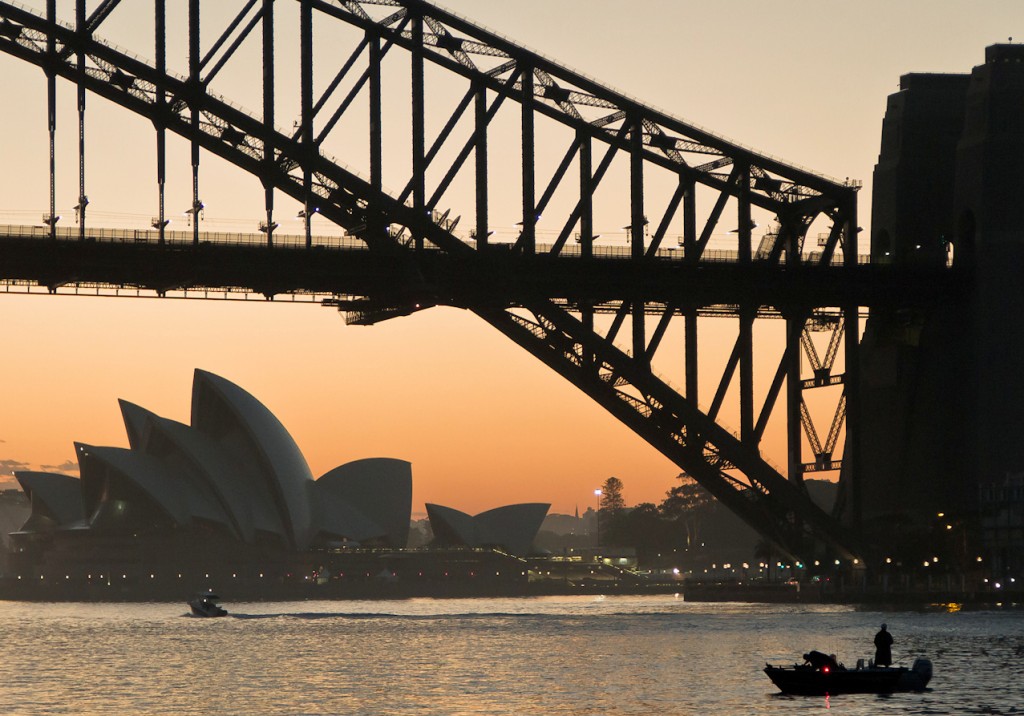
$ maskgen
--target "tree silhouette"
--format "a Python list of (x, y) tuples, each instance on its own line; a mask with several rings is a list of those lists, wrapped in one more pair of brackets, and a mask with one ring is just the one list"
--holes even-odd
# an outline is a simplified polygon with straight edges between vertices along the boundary
[(623, 482), (612, 475), (603, 483), (599, 502), (598, 521), (598, 545), (600, 545), (602, 531), (606, 536), (607, 541), (614, 541), (616, 536), (612, 527), (623, 513), (625, 508), (625, 503), (623, 495)]
[(700, 523), (709, 506), (713, 504), (713, 497), (691, 477), (684, 472), (677, 475), (681, 483), (666, 492), (666, 498), (660, 505), (661, 512), (667, 518), (677, 523), (685, 532), (686, 546), (691, 547), (699, 541)]
[(613, 515), (619, 512), (625, 508), (625, 503), (623, 495), (624, 486), (621, 480), (614, 476), (609, 478), (603, 483), (600, 504), (601, 511)]

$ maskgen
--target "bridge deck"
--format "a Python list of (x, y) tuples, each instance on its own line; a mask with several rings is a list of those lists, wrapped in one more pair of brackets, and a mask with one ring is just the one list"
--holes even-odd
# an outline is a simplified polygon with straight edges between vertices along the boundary
[(7, 291), (87, 292), (111, 295), (169, 295), (192, 298), (265, 296), (318, 301), (357, 296), (390, 305), (412, 304), (470, 306), (491, 303), (502, 306), (517, 306), (539, 297), (573, 305), (593, 305), (598, 309), (626, 301), (644, 301), (656, 312), (671, 304), (679, 310), (694, 307), (717, 313), (729, 313), (732, 306), (756, 307), (768, 314), (798, 309), (857, 305), (922, 307), (940, 304), (958, 293), (964, 282), (963, 274), (946, 266), (900, 266), (870, 263), (865, 256), (854, 268), (838, 262), (817, 265), (809, 255), (798, 265), (760, 260), (741, 261), (735, 251), (704, 251), (698, 261), (688, 260), (682, 249), (664, 248), (641, 260), (630, 257), (628, 247), (594, 247), (593, 257), (583, 258), (572, 245), (555, 255), (542, 250), (533, 256), (514, 252), (509, 245), (490, 244), (486, 251), (451, 254), (428, 245), (421, 250), (376, 252), (355, 236), (316, 236), (308, 249), (303, 236), (275, 235), (272, 248), (264, 235), (202, 232), (194, 245), (192, 232), (165, 232), (165, 242), (160, 244), (158, 231), (89, 228), (83, 242), (77, 228), (58, 228), (52, 238), (49, 227), (0, 225), (0, 278)]

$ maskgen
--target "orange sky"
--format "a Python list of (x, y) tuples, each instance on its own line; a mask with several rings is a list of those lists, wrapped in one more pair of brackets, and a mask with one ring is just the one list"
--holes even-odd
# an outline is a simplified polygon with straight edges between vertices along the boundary
[[(624, 481), (626, 502), (659, 501), (679, 470), (548, 368), (466, 311), (438, 308), (371, 327), (347, 327), (336, 312), (310, 305), (1, 295), (3, 391), (0, 395), (0, 466), (59, 466), (73, 458), (72, 441), (126, 446), (116, 398), (128, 399), (169, 418), (188, 421), (192, 369), (199, 367), (233, 380), (266, 404), (293, 434), (316, 476), (345, 461), (382, 454), (413, 461), (415, 512), (428, 500), (474, 513), (514, 501), (547, 501), (557, 513), (593, 505), (593, 489), (613, 474)], [(680, 3), (673, 0), (633, 2), (629, 12), (609, 0), (520, 0), (515, 3), (450, 0), (446, 5), (545, 54), (653, 105), (748, 145), (828, 175), (864, 179), (861, 225), (869, 227), (871, 169), (876, 157), (886, 95), (896, 90), (900, 74), (910, 71), (967, 71), (982, 60), (984, 46), (1024, 32), (1018, 0), (961, 2), (869, 0), (861, 3), (775, 2)], [(155, 210), (153, 132), (147, 123), (91, 98), (87, 121), (90, 224), (145, 228)], [(42, 72), (7, 57), (0, 57), (10, 102), (0, 117), (4, 171), (0, 178), (0, 223), (36, 223), (47, 206), (45, 95)], [(263, 216), (259, 182), (204, 156), (201, 194), (207, 206), (204, 230), (252, 230)], [(58, 171), (58, 211), (68, 217), (77, 196), (76, 127), (72, 87), (62, 84), (59, 138), (64, 157)], [(172, 140), (167, 204), (176, 217), (191, 202), (187, 143)], [(715, 381), (735, 329), (726, 321), (702, 325), (705, 381)], [(111, 39), (145, 57), (154, 56), (148, 34), (137, 30), (131, 8), (111, 17)], [(232, 75), (216, 90), (258, 113), (260, 88), (256, 76)], [(765, 443), (765, 455), (784, 465), (781, 425), (774, 424)], [(472, 212), (472, 196), (464, 185), (447, 198), (455, 214)], [(290, 126), (298, 87), (278, 104), (279, 125)], [(279, 200), (282, 231), (299, 231), (292, 204)], [(758, 327), (760, 345), (774, 346), (781, 324)], [(761, 381), (778, 358), (769, 347)], [(295, 49), (280, 48), (282, 73)], [(344, 143), (331, 152), (349, 157)], [(337, 65), (327, 56), (317, 66)], [(671, 358), (675, 343), (662, 350)]]

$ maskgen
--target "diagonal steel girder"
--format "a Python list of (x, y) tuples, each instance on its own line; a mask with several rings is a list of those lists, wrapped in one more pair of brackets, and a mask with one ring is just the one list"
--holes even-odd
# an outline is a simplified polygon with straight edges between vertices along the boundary
[[(789, 556), (806, 559), (813, 552), (812, 541), (821, 540), (849, 559), (861, 554), (856, 536), (815, 505), (800, 486), (786, 479), (760, 457), (757, 450), (744, 443), (653, 374), (646, 362), (624, 353), (567, 312), (548, 302), (535, 302), (521, 310), (491, 311), (479, 310), (475, 312), (587, 394), (700, 483), (706, 489)], [(730, 471), (740, 472), (744, 479), (737, 479)]]
[[(88, 35), (79, 34), (10, 3), (0, 2), (0, 50), (71, 80), (222, 157), (307, 205), (311, 195), (321, 215), (364, 239), (372, 250), (407, 254), (386, 227), (398, 223), (463, 261), (475, 252), (432, 217), (405, 205), (311, 147), (305, 134), (289, 137), (209, 92), (201, 81), (171, 76)], [(549, 300), (538, 299), (529, 304), (536, 320), (532, 328), (512, 311), (474, 307), (480, 315), (564, 375), (691, 474), (732, 509), (787, 552), (795, 554), (806, 548), (804, 531), (809, 531), (847, 555), (857, 552), (851, 537), (816, 508), (798, 486), (789, 482), (757, 455), (756, 448), (732, 436), (650, 372), (649, 360), (630, 357)], [(836, 227), (843, 225), (837, 205), (849, 200), (850, 189), (778, 163), (643, 107), (534, 55), (525, 64), (530, 86), (536, 78), (539, 91), (528, 91), (514, 60), (500, 70), (478, 71), (470, 64), (433, 49), (444, 45), (463, 53), (471, 46), (448, 30), (423, 37), (419, 50), (431, 61), (467, 76), (484, 87), (530, 105), (537, 112), (566, 123), (612, 149), (632, 153), (634, 164), (642, 158), (728, 195), (742, 195), (741, 203), (777, 210), (787, 226), (806, 227), (806, 217), (827, 209), (834, 212)], [(413, 0), (401, 4), (434, 21), (476, 38), (475, 54), (513, 58), (522, 55), (515, 47), (427, 4)], [(391, 22), (378, 25), (359, 12), (351, 14), (354, 24), (377, 31), (382, 39), (410, 49), (413, 36)], [(552, 349), (567, 343), (577, 346), (576, 355), (601, 356), (595, 380), (586, 361), (575, 365), (565, 349), (558, 360)], [(608, 109), (607, 121), (583, 122), (571, 104)], [(335, 17), (360, 3), (348, 2), (330, 6)], [(692, 167), (685, 157), (695, 155), (712, 159)], [(742, 480), (729, 475), (729, 470), (742, 472)], [(566, 96), (560, 82), (573, 85)], [(437, 296), (437, 302), (451, 302), (451, 297)], [(88, 56), (89, 66), (73, 59)], [(640, 224), (634, 205), (633, 227)], [(324, 10), (327, 3), (313, 2), (313, 6)], [(727, 177), (716, 170), (730, 166)], [(633, 394), (619, 389), (628, 383)], [(801, 239), (791, 230), (794, 245)]]

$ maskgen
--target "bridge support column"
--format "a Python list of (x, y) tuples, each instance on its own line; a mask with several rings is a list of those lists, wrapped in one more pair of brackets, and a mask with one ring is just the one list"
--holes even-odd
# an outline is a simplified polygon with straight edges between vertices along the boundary
[(802, 382), (802, 352), (801, 337), (806, 323), (802, 316), (788, 315), (786, 319), (786, 349), (785, 353), (786, 369), (787, 462), (788, 479), (792, 482), (801, 483), (803, 478), (801, 404), (803, 387)]
[[(843, 460), (846, 476), (849, 481), (850, 513), (850, 522), (855, 532), (860, 533), (862, 529), (861, 422), (862, 415), (860, 373), (860, 331), (859, 308), (856, 304), (844, 306), (844, 314), (846, 418), (846, 448)], [(851, 188), (844, 207), (846, 220), (844, 231), (844, 266), (852, 272), (856, 268), (858, 260), (858, 224), (856, 194)]]
[(741, 440), (750, 447), (757, 449), (757, 438), (754, 431), (753, 359), (753, 325), (756, 315), (756, 308), (748, 307), (741, 308), (739, 319), (739, 336), (737, 346), (739, 350), (740, 396), (740, 428)]

